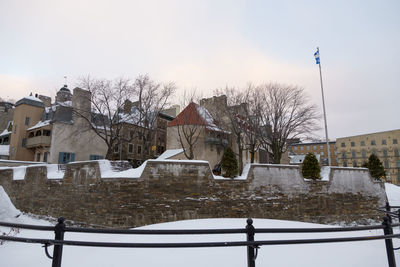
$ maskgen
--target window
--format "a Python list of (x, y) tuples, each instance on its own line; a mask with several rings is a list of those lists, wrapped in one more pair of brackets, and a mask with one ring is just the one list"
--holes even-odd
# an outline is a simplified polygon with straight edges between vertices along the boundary
[(354, 151), (352, 151), (352, 158), (356, 158), (356, 152)]
[(399, 156), (399, 152), (397, 148), (395, 149), (394, 150), (394, 154), (395, 156)]
[(22, 141), (22, 147), (26, 147), (26, 138), (23, 138)]
[(100, 155), (90, 155), (90, 160), (99, 160), (104, 159), (104, 156)]
[(297, 147), (294, 147), (294, 150), (297, 151)]
[(400, 168), (400, 161), (398, 159), (396, 162), (396, 168)]
[(320, 152), (321, 156), (324, 156), (324, 152), (322, 151)]
[(384, 166), (385, 168), (389, 168), (389, 161), (387, 160), (384, 161)]
[(361, 141), (361, 146), (365, 146), (365, 141)]
[(383, 154), (386, 158), (388, 156), (388, 152), (387, 149), (385, 149), (383, 150)]
[(41, 157), (40, 153), (37, 153), (36, 156), (36, 161), (39, 162), (40, 160), (40, 155)]
[(43, 157), (43, 162), (47, 162), (48, 154), (48, 152), (44, 152)]
[(382, 145), (386, 145), (387, 143), (385, 139), (382, 140)]
[(377, 153), (375, 149), (373, 150), (372, 151), (372, 155), (373, 153), (376, 157)]
[(343, 141), (341, 144), (341, 147), (345, 147), (345, 143)]
[(371, 140), (371, 145), (376, 145), (376, 144), (375, 140)]
[(117, 153), (119, 150), (119, 148), (117, 144), (114, 148), (114, 153)]
[(300, 150), (302, 150), (303, 152), (304, 149), (302, 145), (300, 148)]
[(343, 167), (347, 167), (347, 162), (345, 160), (343, 163)]
[(75, 154), (73, 153), (63, 152), (59, 152), (59, 156), (58, 163), (61, 164), (65, 164), (71, 162), (75, 161), (74, 160)]
[(357, 167), (357, 162), (355, 161), (353, 161), (353, 167)]
[(133, 153), (133, 144), (128, 144), (128, 153)]
[(321, 145), (320, 147), (321, 151), (323, 149), (323, 145)]
[(50, 136), (51, 132), (50, 130), (43, 130), (43, 135), (46, 136)]
[(351, 147), (354, 147), (355, 146), (355, 142), (351, 142)]
[(16, 134), (17, 129), (17, 125), (15, 125), (14, 128), (14, 134)]
[(29, 126), (30, 121), (30, 117), (26, 117), (25, 120), (25, 125), (28, 126)]
[(345, 160), (346, 156), (346, 152), (342, 152), (342, 158), (344, 158)]
[(397, 139), (393, 139), (393, 144), (398, 144)]
[(137, 154), (139, 154), (139, 156), (142, 152), (142, 147), (143, 146), (139, 145), (137, 147)]
[(134, 136), (135, 132), (132, 130), (130, 130), (130, 138), (132, 139)]
[(365, 158), (366, 158), (366, 151), (363, 150), (362, 153), (362, 157)]
[(310, 146), (307, 146), (307, 150), (309, 151), (310, 150)]
[(317, 146), (314, 145), (313, 148), (315, 151), (317, 148)]

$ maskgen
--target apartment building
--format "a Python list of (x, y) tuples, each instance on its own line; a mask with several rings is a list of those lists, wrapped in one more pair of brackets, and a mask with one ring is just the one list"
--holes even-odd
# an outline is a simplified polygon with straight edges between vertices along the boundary
[[(293, 143), (289, 145), (288, 150), (288, 156), (293, 155), (306, 155), (307, 153), (311, 153), (317, 155), (319, 155), (321, 164), (324, 165), (328, 165), (328, 153), (327, 146), (326, 142), (311, 142), (309, 143)], [(335, 141), (330, 141), (329, 143), (331, 163), (332, 166), (338, 166), (338, 160), (336, 156), (336, 151), (335, 147), (336, 143)]]
[(336, 141), (338, 164), (339, 166), (350, 167), (359, 167), (368, 160), (368, 158), (371, 154), (375, 154), (382, 162), (387, 175), (386, 180), (395, 184), (399, 184), (400, 182), (400, 136), (400, 128), (399, 130), (395, 130), (373, 133), (347, 137), (339, 138)]

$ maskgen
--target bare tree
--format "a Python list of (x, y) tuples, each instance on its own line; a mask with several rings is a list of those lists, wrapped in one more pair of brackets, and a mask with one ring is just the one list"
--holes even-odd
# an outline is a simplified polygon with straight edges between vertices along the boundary
[(245, 102), (245, 94), (237, 88), (233, 87), (227, 87), (224, 89), (218, 89), (214, 91), (214, 94), (219, 95), (225, 95), (227, 104), (224, 106), (216, 106), (210, 109), (215, 117), (217, 118), (222, 128), (226, 131), (230, 132), (237, 147), (237, 152), (236, 154), (238, 158), (239, 172), (241, 175), (243, 168), (243, 152), (245, 148), (246, 144), (245, 139), (245, 134), (247, 129), (246, 122), (247, 105)]
[[(150, 132), (155, 131), (157, 118), (160, 111), (166, 107), (170, 98), (173, 94), (175, 90), (175, 85), (171, 83), (164, 84), (158, 83), (150, 79), (148, 75), (140, 75), (132, 82), (130, 79), (120, 78), (114, 80), (100, 79), (93, 79), (89, 76), (81, 78), (79, 86), (91, 93), (89, 101), (91, 106), (89, 113), (86, 109), (75, 108), (73, 111), (75, 116), (84, 119), (88, 128), (93, 131), (104, 141), (107, 146), (107, 150), (106, 159), (113, 159), (113, 149), (135, 138), (141, 138), (146, 142), (150, 142), (154, 135)], [(137, 131), (133, 134), (124, 134), (124, 128), (127, 124), (136, 125)]]
[(197, 112), (198, 105), (194, 102), (201, 98), (197, 94), (196, 90), (189, 91), (185, 90), (184, 94), (180, 102), (181, 106), (186, 106), (184, 110), (177, 116), (176, 121), (177, 140), (181, 146), (186, 157), (186, 158), (191, 160), (195, 158), (195, 148), (201, 134), (204, 130), (205, 126), (203, 121), (197, 119)]
[(266, 149), (270, 148), (272, 152), (274, 163), (279, 164), (283, 153), (287, 150), (287, 140), (293, 138), (312, 134), (320, 128), (317, 123), (320, 116), (317, 111), (317, 107), (309, 102), (308, 98), (305, 93), (303, 88), (295, 86), (290, 86), (273, 83), (258, 86), (251, 90), (251, 107), (252, 111), (257, 118), (259, 140), (261, 145)]

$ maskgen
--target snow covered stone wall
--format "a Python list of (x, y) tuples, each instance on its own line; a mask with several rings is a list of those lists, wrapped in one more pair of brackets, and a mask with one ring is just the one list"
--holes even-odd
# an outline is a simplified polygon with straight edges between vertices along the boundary
[[(25, 167), (25, 175), (12, 168), (0, 169), (0, 183), (16, 207), (22, 211), (45, 216), (57, 217), (61, 216), (84, 225), (101, 225), (115, 227), (130, 227), (177, 220), (208, 218), (241, 218), (246, 217), (284, 219), (320, 223), (367, 224), (373, 221), (381, 221), (381, 215), (374, 209), (385, 204), (386, 196), (383, 184), (373, 181), (365, 169), (339, 168), (331, 168), (329, 179), (318, 181), (305, 180), (301, 175), (299, 167), (295, 166), (254, 164), (248, 170), (248, 175), (235, 180), (218, 178), (212, 175), (208, 162), (203, 161), (151, 160), (142, 165), (142, 169), (134, 169), (117, 172), (110, 169), (109, 161), (92, 161), (67, 164), (64, 174), (45, 165)], [(20, 173), (16, 180), (14, 172)]]

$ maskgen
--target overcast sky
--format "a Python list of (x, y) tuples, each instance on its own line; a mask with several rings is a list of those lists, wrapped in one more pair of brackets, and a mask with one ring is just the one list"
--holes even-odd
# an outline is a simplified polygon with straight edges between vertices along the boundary
[(243, 87), (248, 83), (275, 82), (303, 86), (313, 102), (322, 108), (318, 68), (312, 55), (318, 45), (320, 49), (328, 121), (329, 137), (333, 139), (340, 137), (400, 128), (399, 110), (400, 88), (400, 1), (349, 1), (233, 1), (203, 0), (161, 1), (41, 0), (30, 1), (0, 0), (0, 97), (18, 100), (31, 92), (54, 96), (56, 91), (64, 84), (64, 75), (68, 76), (68, 87), (75, 87), (78, 77), (89, 74), (97, 78), (135, 77), (139, 74), (149, 74), (153, 79), (164, 82), (173, 81), (177, 84), (180, 94), (183, 90), (197, 88), (205, 97), (211, 96), (214, 89), (229, 86)]

